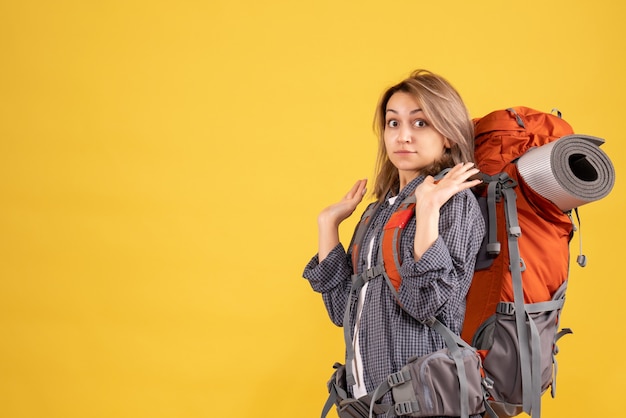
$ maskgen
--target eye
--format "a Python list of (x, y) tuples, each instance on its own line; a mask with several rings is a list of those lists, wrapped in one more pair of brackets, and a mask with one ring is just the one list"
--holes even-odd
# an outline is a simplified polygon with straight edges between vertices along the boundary
[(391, 128), (394, 128), (399, 126), (399, 122), (397, 120), (393, 119), (392, 119), (388, 121), (387, 122), (387, 126)]
[(419, 119), (418, 119), (413, 122), (413, 125), (418, 128), (422, 128), (428, 126), (428, 124), (425, 120)]

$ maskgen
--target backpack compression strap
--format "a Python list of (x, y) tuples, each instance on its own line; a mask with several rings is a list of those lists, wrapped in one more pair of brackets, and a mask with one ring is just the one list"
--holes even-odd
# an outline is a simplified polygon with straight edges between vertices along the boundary
[[(531, 316), (527, 305), (525, 305), (522, 277), (522, 273), (525, 269), (525, 264), (520, 254), (518, 240), (521, 235), (521, 229), (518, 221), (516, 201), (517, 197), (514, 188), (518, 184), (503, 172), (498, 183), (498, 188), (504, 198), (505, 214), (507, 231), (510, 263), (509, 267), (511, 274), (514, 300), (513, 304), (520, 355), (520, 365), (522, 381), (523, 408), (525, 412), (532, 413), (532, 417), (539, 417), (541, 408), (541, 349), (539, 332)], [(528, 319), (528, 328), (525, 324)]]
[[(515, 189), (517, 182), (510, 178), (508, 174), (503, 172), (492, 176), (483, 176), (483, 180), (487, 185), (488, 229), (488, 253), (495, 256), (499, 253), (500, 247), (497, 237), (496, 203), (504, 199), (504, 207), (509, 258), (509, 267), (513, 292), (513, 302), (500, 302), (496, 308), (496, 313), (515, 317), (515, 323), (519, 353), (520, 370), (522, 387), (522, 404), (523, 410), (534, 418), (540, 417), (542, 388), (541, 357), (541, 343), (539, 331), (531, 315), (535, 313), (559, 310), (563, 307), (563, 297), (556, 297), (550, 301), (529, 304), (525, 304), (522, 274), (526, 267), (519, 250), (519, 238), (522, 232), (519, 223), (516, 204), (517, 196)], [(553, 361), (554, 367), (553, 377), (556, 373), (556, 360), (553, 353)], [(572, 331), (563, 329), (564, 334)], [(553, 378), (552, 388), (553, 392), (555, 379)]]

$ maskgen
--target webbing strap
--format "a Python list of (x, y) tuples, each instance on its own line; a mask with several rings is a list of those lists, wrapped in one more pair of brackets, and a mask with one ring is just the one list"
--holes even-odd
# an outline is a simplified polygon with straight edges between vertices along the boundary
[(344, 313), (343, 323), (344, 339), (346, 347), (346, 379), (347, 385), (351, 386), (356, 384), (356, 381), (353, 370), (354, 354), (350, 330), (350, 320), (353, 308), (357, 302), (360, 291), (367, 282), (372, 279), (380, 276), (384, 271), (383, 266), (377, 265), (359, 274), (355, 274), (351, 276), (352, 284)]
[[(489, 399), (489, 395), (488, 391), (484, 388), (483, 389), (483, 406), (484, 404), (486, 410), (486, 414), (488, 414), (490, 418), (499, 418), (497, 414), (493, 408), (492, 407), (488, 399)], [(485, 416), (483, 413), (483, 417)]]
[(445, 325), (440, 321), (436, 318), (432, 317), (422, 323), (429, 326), (434, 329), (445, 338), (447, 335), (446, 344), (449, 348), (449, 340), (454, 341), (455, 345), (466, 348), (474, 350), (476, 349), (473, 347), (459, 336), (453, 332)]
[[(514, 182), (503, 186), (502, 192), (504, 197), (510, 262), (510, 267), (513, 289), (516, 325), (520, 355), (520, 365), (522, 380), (523, 402), (523, 410), (528, 413), (532, 413), (533, 417), (540, 417), (540, 387), (536, 388), (533, 387), (533, 381), (534, 367), (528, 367), (531, 363), (531, 354), (530, 352), (528, 330), (525, 324), (527, 316), (530, 323), (532, 323), (532, 319), (527, 315), (524, 307), (524, 297), (522, 279), (522, 261), (519, 250), (518, 239), (521, 234), (517, 217), (516, 200), (516, 193), (512, 188), (515, 184)], [(535, 390), (538, 392), (535, 397)]]
[(356, 227), (350, 246), (351, 250), (351, 258), (353, 271), (352, 280), (352, 286), (347, 301), (343, 321), (344, 339), (346, 347), (346, 377), (347, 385), (351, 386), (357, 383), (353, 371), (354, 352), (350, 334), (350, 318), (352, 313), (353, 307), (358, 300), (358, 296), (361, 289), (367, 281), (376, 276), (375, 272), (383, 269), (375, 267), (358, 274), (360, 250), (370, 221), (375, 218), (377, 212), (382, 206), (380, 202), (374, 202), (369, 205), (365, 211)]
[(391, 390), (391, 387), (387, 379), (385, 379), (376, 388), (372, 394), (372, 398), (370, 404), (369, 414), (369, 418), (373, 418), (373, 414), (375, 403), (382, 398), (385, 394)]
[[(578, 223), (579, 248), (579, 254), (577, 257), (577, 262), (581, 267), (585, 267), (587, 263), (587, 259), (583, 252), (582, 233), (582, 228), (581, 221), (578, 208), (574, 208), (574, 209)], [(572, 220), (572, 224), (575, 230), (577, 229)], [(569, 217), (571, 218), (571, 211)]]
[(399, 206), (391, 216), (383, 228), (380, 238), (378, 256), (378, 264), (384, 266), (385, 273), (385, 277), (393, 292), (396, 297), (401, 283), (401, 278), (399, 270), (402, 263), (400, 256), (400, 246), (402, 230), (414, 216), (415, 199), (415, 195), (411, 194), (401, 202)]
[(488, 218), (488, 234), (487, 253), (494, 256), (499, 254), (501, 246), (497, 239), (497, 228), (496, 207), (496, 203), (500, 198), (500, 194), (499, 183), (491, 178), (484, 180), (488, 182), (487, 200)]
[(563, 299), (554, 300), (534, 303), (525, 305), (526, 312), (530, 314), (532, 313), (536, 313), (552, 311), (559, 310), (563, 308), (565, 300)]
[(551, 387), (551, 395), (553, 399), (556, 395), (556, 387), (558, 368), (558, 363), (556, 358), (556, 354), (558, 354), (558, 348), (556, 342), (563, 336), (574, 332), (569, 328), (564, 328), (557, 333), (555, 340), (554, 348), (552, 354), (553, 371), (553, 375)]
[[(553, 311), (561, 309), (564, 305), (564, 298), (555, 300), (540, 302), (529, 304), (525, 304), (525, 311), (530, 314), (532, 313), (536, 313)], [(496, 312), (500, 314), (509, 315), (513, 315), (515, 312), (515, 307), (514, 303), (508, 302), (499, 302), (496, 308)]]
[(538, 328), (530, 315), (528, 316), (530, 331), (531, 361), (532, 375), (532, 408), (531, 412), (533, 417), (540, 417), (541, 409), (541, 343)]
[(334, 382), (329, 385), (329, 396), (322, 410), (321, 414), (321, 418), (325, 418), (332, 407), (336, 402), (338, 398), (337, 388)]
[[(462, 341), (459, 337), (454, 334), (451, 330), (435, 318), (431, 318), (427, 323), (436, 330), (439, 334), (443, 336), (450, 353), (455, 363), (459, 380), (461, 405), (461, 418), (469, 418), (468, 385), (467, 377), (461, 351), (459, 348), (458, 341)], [(468, 346), (467, 344), (463, 342), (464, 346)]]
[[(360, 249), (370, 222), (382, 206), (380, 202), (369, 205), (356, 228), (351, 244), (353, 273), (351, 290), (349, 294), (343, 319), (344, 337), (346, 348), (346, 383), (351, 386), (357, 384), (353, 369), (354, 355), (354, 350), (350, 333), (350, 320), (354, 307), (357, 302), (360, 291), (366, 282), (376, 277), (383, 275), (397, 299), (397, 290), (400, 284), (400, 278), (398, 270), (400, 264), (398, 251), (401, 230), (412, 216), (411, 212), (415, 202), (415, 195), (410, 195), (401, 204), (399, 208), (394, 214), (400, 221), (396, 227), (386, 226), (380, 239), (377, 265), (361, 273), (357, 273)], [(383, 244), (385, 239), (390, 240), (393, 249), (390, 261), (385, 259)], [(385, 268), (385, 261), (387, 261), (392, 277), (390, 277)], [(406, 212), (404, 217), (401, 212)]]
[(356, 274), (358, 270), (358, 262), (362, 243), (370, 221), (374, 218), (376, 213), (381, 206), (381, 202), (376, 202), (369, 205), (358, 223), (350, 245), (351, 251), (351, 258), (353, 270), (353, 273)]
[[(396, 297), (402, 280), (399, 271), (401, 265), (400, 250), (401, 235), (402, 231), (415, 214), (414, 210), (416, 201), (415, 195), (411, 193), (404, 199), (384, 226), (379, 244), (378, 259), (378, 264), (385, 266), (385, 277), (392, 291)], [(445, 168), (433, 177), (436, 182), (442, 179), (450, 170), (450, 168)]]
[(520, 115), (516, 112), (514, 108), (507, 108), (506, 110), (513, 114), (514, 115), (516, 119), (517, 124), (522, 128), (526, 128), (524, 123)]
[(554, 351), (552, 354), (553, 371), (551, 389), (551, 394), (552, 398), (555, 398), (556, 394), (556, 380), (558, 369), (558, 363), (556, 358), (556, 354)]
[(573, 334), (573, 331), (569, 328), (562, 328), (556, 335), (556, 336), (555, 340), (557, 341), (562, 337), (565, 335), (569, 334)]
[[(551, 391), (551, 396), (554, 398), (556, 395), (556, 388), (558, 369), (558, 363), (556, 357), (558, 353), (558, 347), (557, 343), (563, 336), (568, 334), (572, 334), (574, 332), (569, 328), (563, 328), (556, 334), (552, 352), (553, 374), (552, 378)], [(566, 280), (560, 287), (555, 294), (555, 298), (556, 297), (564, 301), (568, 282)], [(557, 317), (557, 330), (560, 322), (560, 317)]]

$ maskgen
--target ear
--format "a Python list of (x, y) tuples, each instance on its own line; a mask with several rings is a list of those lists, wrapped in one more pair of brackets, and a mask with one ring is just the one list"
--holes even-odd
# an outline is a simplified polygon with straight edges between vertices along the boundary
[(444, 138), (444, 146), (446, 149), (450, 149), (451, 147), (451, 143), (449, 139), (448, 138)]

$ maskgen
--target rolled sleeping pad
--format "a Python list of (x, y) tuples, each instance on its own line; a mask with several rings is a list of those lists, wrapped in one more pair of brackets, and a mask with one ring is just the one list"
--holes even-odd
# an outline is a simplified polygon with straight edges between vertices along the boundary
[(577, 207), (603, 198), (608, 195), (614, 186), (615, 178), (615, 170), (609, 158), (599, 147), (605, 142), (603, 139), (586, 135), (575, 134), (564, 136), (557, 140), (539, 147), (531, 148), (518, 159), (517, 166), (521, 177), (536, 193), (552, 202), (563, 211), (567, 212)]

